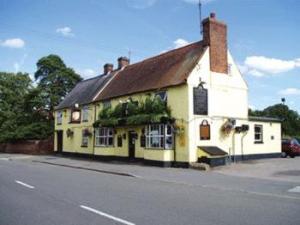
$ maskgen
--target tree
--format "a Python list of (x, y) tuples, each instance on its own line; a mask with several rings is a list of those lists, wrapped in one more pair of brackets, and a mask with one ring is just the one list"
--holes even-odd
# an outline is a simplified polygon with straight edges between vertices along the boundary
[(40, 59), (37, 64), (38, 69), (35, 74), (37, 85), (33, 85), (32, 81), (27, 73), (10, 73), (0, 72), (0, 143), (5, 142), (28, 139), (45, 139), (52, 135), (54, 131), (54, 123), (52, 115), (52, 112), (54, 108), (76, 84), (82, 78), (71, 69), (67, 67), (59, 57), (54, 55), (50, 55)]
[(270, 106), (261, 111), (257, 110), (253, 111), (249, 109), (249, 115), (253, 116), (257, 116), (276, 117), (282, 119), (282, 131), (283, 135), (288, 136), (300, 136), (300, 116), (296, 111), (289, 109), (288, 105), (280, 104), (276, 104), (272, 106)]
[[(28, 123), (28, 117), (32, 117), (31, 116), (30, 112), (25, 112), (24, 109), (26, 95), (27, 95), (32, 87), (32, 83), (30, 78), (28, 74), (24, 73), (16, 73), (18, 74), (0, 72), (0, 142), (8, 140), (13, 140), (16, 136), (16, 132), (19, 131), (20, 127), (24, 125), (24, 122)], [(20, 133), (19, 136), (23, 136)]]
[(82, 80), (81, 76), (74, 72), (74, 70), (66, 66), (62, 59), (56, 55), (49, 55), (42, 58), (37, 62), (37, 70), (34, 75), (38, 83), (37, 89), (40, 93), (39, 97), (43, 99), (43, 104), (44, 110), (48, 110), (50, 112), (49, 114), (50, 116), (55, 106), (57, 106), (63, 99), (73, 88), (78, 82)]

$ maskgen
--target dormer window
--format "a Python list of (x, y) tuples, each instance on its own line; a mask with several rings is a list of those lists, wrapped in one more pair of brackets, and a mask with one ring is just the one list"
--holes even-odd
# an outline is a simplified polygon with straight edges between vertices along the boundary
[(167, 102), (167, 92), (165, 91), (159, 91), (161, 92), (157, 92), (155, 95), (155, 96), (160, 98), (163, 102)]

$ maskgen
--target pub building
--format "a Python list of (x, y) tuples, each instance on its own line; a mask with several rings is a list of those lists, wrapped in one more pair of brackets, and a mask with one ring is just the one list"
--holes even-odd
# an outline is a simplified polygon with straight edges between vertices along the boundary
[(66, 154), (88, 155), (105, 160), (114, 159), (132, 161), (141, 161), (147, 164), (162, 166), (180, 166), (187, 167), (194, 162), (204, 162), (213, 166), (224, 165), (226, 162), (279, 156), (281, 151), (281, 125), (280, 120), (273, 118), (248, 117), (248, 87), (230, 53), (227, 47), (227, 25), (217, 19), (215, 14), (211, 13), (209, 17), (202, 21), (204, 39), (133, 64), (125, 57), (119, 57), (116, 69), (113, 64), (105, 63), (102, 75), (79, 82), (60, 104), (55, 108), (55, 152)]

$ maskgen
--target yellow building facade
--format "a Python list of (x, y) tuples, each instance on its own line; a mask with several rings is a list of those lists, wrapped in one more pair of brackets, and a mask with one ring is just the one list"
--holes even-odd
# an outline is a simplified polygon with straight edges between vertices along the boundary
[[(193, 162), (204, 162), (213, 165), (224, 165), (227, 161), (271, 157), (279, 157), (281, 150), (281, 125), (279, 119), (269, 118), (252, 118), (248, 116), (248, 87), (232, 57), (227, 48), (227, 25), (216, 19), (215, 13), (203, 21), (204, 33), (203, 40), (153, 57), (131, 65), (126, 57), (119, 57), (118, 62), (118, 69), (113, 69), (113, 64), (106, 64), (102, 75), (80, 82), (76, 86), (57, 107), (55, 111), (55, 151), (68, 154), (82, 154), (103, 159), (137, 160), (154, 165), (171, 166), (188, 166)], [(151, 103), (153, 112), (147, 111), (145, 106), (147, 101)], [(134, 108), (134, 113), (130, 115), (130, 107)], [(121, 109), (118, 114), (116, 108)]]

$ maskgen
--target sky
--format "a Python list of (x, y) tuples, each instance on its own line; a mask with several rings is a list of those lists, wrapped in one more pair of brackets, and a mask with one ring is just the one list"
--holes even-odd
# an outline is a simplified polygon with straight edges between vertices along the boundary
[[(42, 57), (51, 54), (57, 54), (63, 59), (67, 66), (71, 67), (85, 78), (89, 78), (102, 73), (104, 63), (116, 63), (119, 56), (130, 56), (132, 63), (139, 61), (186, 44), (201, 40), (199, 19), (198, 0), (0, 0), (0, 71), (13, 72), (26, 72), (33, 75), (36, 69), (36, 62)], [(210, 12), (215, 12), (218, 19), (228, 23), (228, 41), (229, 49), (233, 57), (249, 86), (249, 107), (253, 109), (263, 109), (268, 106), (281, 102), (281, 98), (285, 98), (289, 107), (300, 112), (300, 0), (202, 0), (202, 18), (207, 17)]]

